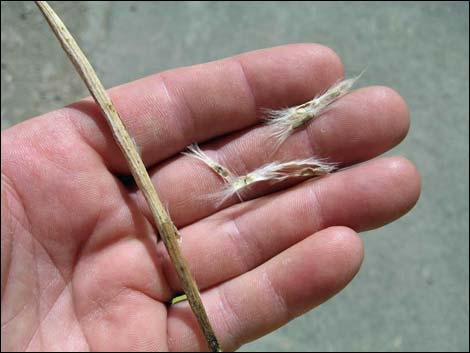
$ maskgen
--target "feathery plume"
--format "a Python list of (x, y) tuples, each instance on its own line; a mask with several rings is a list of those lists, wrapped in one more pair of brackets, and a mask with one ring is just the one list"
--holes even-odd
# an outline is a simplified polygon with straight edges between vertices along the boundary
[(353, 78), (341, 81), (335, 84), (324, 93), (307, 102), (297, 106), (278, 110), (265, 109), (266, 119), (266, 123), (271, 126), (273, 131), (271, 137), (276, 138), (275, 152), (294, 131), (304, 125), (312, 119), (317, 117), (331, 104), (349, 92), (354, 84), (362, 75), (364, 71), (360, 74)]

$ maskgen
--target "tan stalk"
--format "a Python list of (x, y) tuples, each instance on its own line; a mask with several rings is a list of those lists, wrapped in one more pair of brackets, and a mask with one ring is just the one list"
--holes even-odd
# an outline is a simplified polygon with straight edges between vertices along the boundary
[(195, 315), (211, 351), (222, 351), (215, 335), (202, 302), (198, 288), (178, 245), (178, 232), (157, 194), (146, 169), (133, 141), (125, 127), (114, 105), (110, 99), (91, 65), (59, 17), (45, 1), (35, 1), (44, 16), (93, 97), (100, 108), (112, 132), (116, 142), (125, 156), (131, 172), (138, 186), (142, 192), (149, 206), (158, 229), (187, 296), (190, 305)]

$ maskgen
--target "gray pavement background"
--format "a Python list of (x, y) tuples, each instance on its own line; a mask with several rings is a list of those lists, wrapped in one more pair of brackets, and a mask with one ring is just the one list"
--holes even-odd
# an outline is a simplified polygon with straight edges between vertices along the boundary
[[(407, 216), (381, 229), (363, 234), (366, 258), (361, 271), (349, 287), (330, 301), (264, 338), (245, 346), (241, 350), (322, 351), (422, 351), (469, 350), (469, 98), (469, 6), (467, 2), (427, 3), (330, 3), (314, 2), (290, 3), (192, 2), (188, 3), (132, 2), (52, 2), (87, 54), (107, 88), (166, 69), (204, 62), (255, 49), (294, 42), (317, 42), (332, 47), (343, 59), (347, 75), (357, 74), (367, 65), (369, 69), (358, 85), (382, 84), (393, 87), (407, 100), (411, 113), (412, 125), (408, 138), (391, 153), (404, 154), (418, 166), (423, 178), (422, 196), (418, 204)], [(60, 107), (86, 96), (87, 92), (32, 2), (1, 2), (1, 124), (2, 130), (23, 120)]]

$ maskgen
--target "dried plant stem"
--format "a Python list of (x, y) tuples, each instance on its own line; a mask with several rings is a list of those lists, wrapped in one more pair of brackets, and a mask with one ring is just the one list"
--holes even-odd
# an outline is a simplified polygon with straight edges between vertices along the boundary
[(160, 200), (154, 188), (148, 173), (138, 152), (117, 111), (89, 62), (59, 17), (45, 1), (37, 1), (36, 3), (52, 29), (92, 95), (99, 106), (111, 129), (115, 140), (124, 154), (133, 176), (138, 186), (142, 192), (149, 206), (161, 236), (187, 296), (190, 305), (196, 317), (205, 337), (209, 347), (213, 351), (222, 351), (210, 323), (206, 312), (196, 283), (191, 274), (187, 263), (182, 255), (178, 245), (178, 232)]

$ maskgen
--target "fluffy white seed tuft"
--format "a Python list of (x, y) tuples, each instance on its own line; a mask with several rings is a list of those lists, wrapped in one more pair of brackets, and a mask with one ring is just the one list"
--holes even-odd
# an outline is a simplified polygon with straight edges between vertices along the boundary
[(275, 147), (275, 152), (279, 148), (292, 133), (296, 129), (304, 125), (312, 119), (318, 117), (331, 104), (349, 92), (354, 84), (362, 75), (364, 71), (356, 77), (338, 82), (330, 88), (324, 93), (301, 105), (289, 108), (277, 110), (264, 110), (266, 117), (266, 123), (272, 127), (271, 137), (276, 140)]
[(243, 176), (233, 177), (226, 185), (224, 189), (209, 196), (212, 198), (218, 200), (218, 207), (233, 195), (237, 195), (241, 199), (240, 194), (254, 184), (262, 182), (277, 183), (291, 178), (306, 177), (318, 177), (330, 173), (336, 169), (336, 165), (314, 158), (308, 158), (308, 159), (288, 161), (289, 162), (271, 162)]
[(186, 155), (201, 161), (204, 163), (224, 180), (224, 181), (229, 182), (233, 178), (233, 174), (225, 167), (218, 163), (201, 150), (197, 143), (195, 143), (187, 147), (188, 152), (182, 152), (182, 154)]

